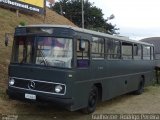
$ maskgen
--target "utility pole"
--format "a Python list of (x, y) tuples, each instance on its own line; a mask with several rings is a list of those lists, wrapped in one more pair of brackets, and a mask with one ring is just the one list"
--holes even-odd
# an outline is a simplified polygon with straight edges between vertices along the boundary
[(84, 0), (81, 0), (82, 4), (82, 28), (84, 28)]
[(60, 7), (60, 14), (63, 15), (63, 11), (61, 3), (60, 5), (59, 3)]

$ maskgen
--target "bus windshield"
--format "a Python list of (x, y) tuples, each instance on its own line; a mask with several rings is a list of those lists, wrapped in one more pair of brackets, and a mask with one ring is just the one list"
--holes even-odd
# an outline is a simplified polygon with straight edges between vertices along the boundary
[(71, 68), (72, 53), (72, 39), (66, 38), (47, 37), (16, 37), (14, 47), (12, 61), (13, 63), (30, 64), (34, 64), (47, 66), (51, 66), (67, 68)]

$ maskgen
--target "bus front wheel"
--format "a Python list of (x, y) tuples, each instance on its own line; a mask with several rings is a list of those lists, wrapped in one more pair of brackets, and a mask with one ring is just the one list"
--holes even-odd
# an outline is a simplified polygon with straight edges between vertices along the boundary
[(88, 100), (88, 104), (86, 108), (82, 109), (82, 112), (86, 114), (89, 114), (94, 112), (95, 111), (98, 99), (98, 90), (96, 86), (93, 86), (89, 94)]

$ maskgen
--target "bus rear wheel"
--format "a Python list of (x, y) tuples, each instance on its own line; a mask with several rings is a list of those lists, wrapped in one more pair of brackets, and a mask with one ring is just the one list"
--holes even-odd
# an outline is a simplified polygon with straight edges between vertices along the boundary
[(82, 109), (82, 112), (86, 114), (89, 114), (94, 112), (95, 111), (98, 99), (98, 90), (96, 86), (93, 86), (89, 94), (88, 100), (88, 104), (86, 108)]

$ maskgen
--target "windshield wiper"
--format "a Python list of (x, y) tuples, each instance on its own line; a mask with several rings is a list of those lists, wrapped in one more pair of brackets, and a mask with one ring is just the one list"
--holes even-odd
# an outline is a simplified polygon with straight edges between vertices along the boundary
[(40, 49), (38, 49), (40, 52), (42, 59), (43, 60), (39, 63), (42, 63), (43, 62), (45, 66), (48, 66), (49, 64), (46, 59), (42, 50)]

